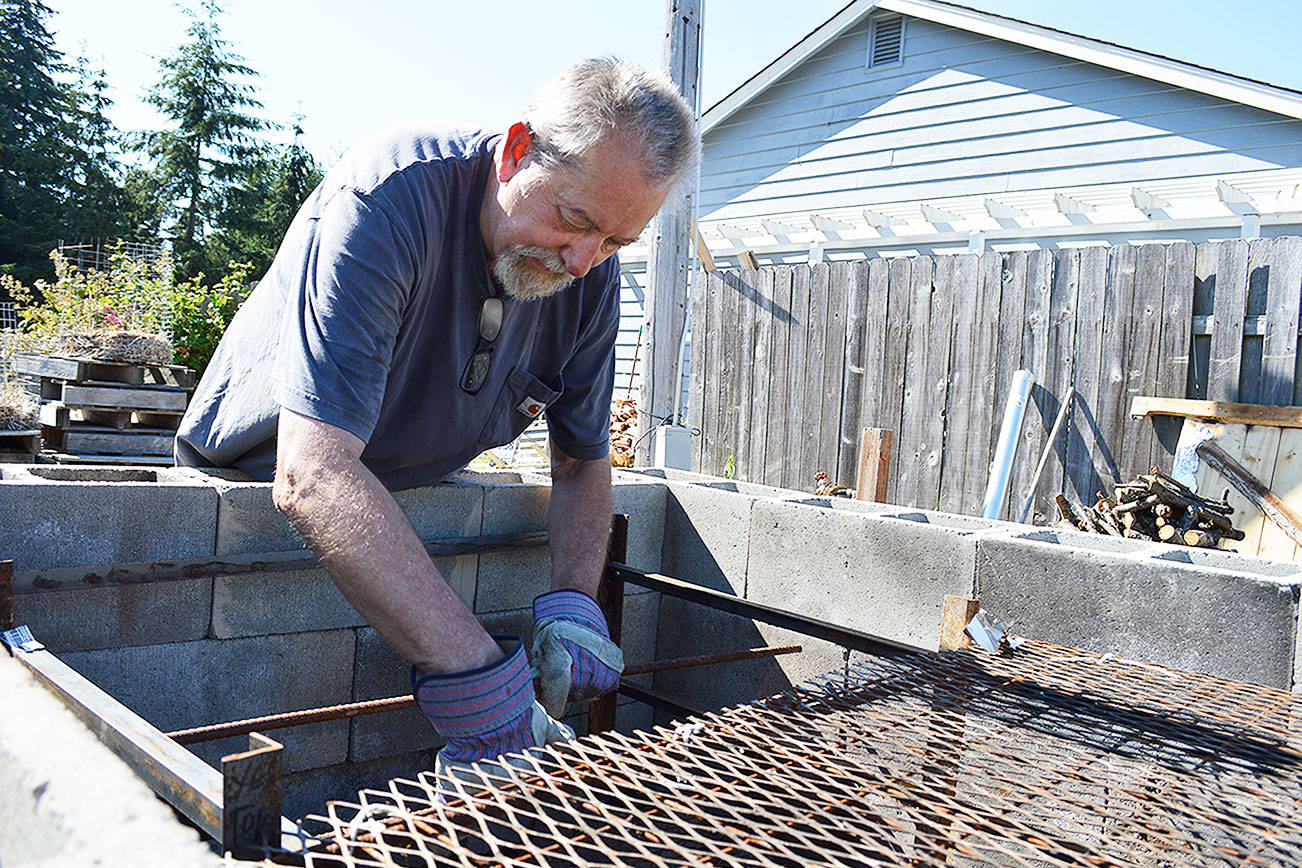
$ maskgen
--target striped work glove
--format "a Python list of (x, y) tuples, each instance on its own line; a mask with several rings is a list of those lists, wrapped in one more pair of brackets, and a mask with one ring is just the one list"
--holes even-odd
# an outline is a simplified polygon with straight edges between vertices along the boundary
[(538, 697), (544, 708), (554, 717), (560, 717), (567, 701), (577, 702), (595, 698), (616, 689), (624, 666), (622, 651), (610, 639), (606, 620), (595, 600), (583, 592), (572, 590), (558, 590), (537, 597), (533, 605), (535, 630), (531, 656), (534, 662), (534, 675), (538, 680)]
[[(470, 772), (470, 764), (482, 760), (494, 760), (506, 753), (516, 753), (554, 741), (573, 739), (572, 730), (548, 716), (536, 699), (522, 639), (517, 636), (494, 636), (506, 657), (485, 667), (456, 673), (422, 674), (412, 667), (413, 693), (418, 705), (447, 743), (438, 753), (436, 771), (439, 778), (451, 774), (466, 778)], [(491, 775), (493, 763), (482, 770)]]

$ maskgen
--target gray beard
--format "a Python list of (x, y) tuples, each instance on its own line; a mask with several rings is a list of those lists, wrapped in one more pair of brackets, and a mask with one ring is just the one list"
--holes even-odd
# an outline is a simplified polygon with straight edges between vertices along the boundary
[[(571, 284), (575, 279), (565, 268), (564, 262), (553, 252), (543, 248), (519, 245), (508, 248), (497, 256), (492, 267), (493, 273), (508, 297), (523, 301), (535, 301), (551, 296)], [(544, 272), (524, 262), (524, 257), (532, 257), (545, 265), (552, 272)]]

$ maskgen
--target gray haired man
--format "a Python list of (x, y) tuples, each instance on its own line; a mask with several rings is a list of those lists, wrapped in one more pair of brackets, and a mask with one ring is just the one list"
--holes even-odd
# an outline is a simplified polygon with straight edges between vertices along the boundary
[(177, 432), (176, 458), (183, 465), (236, 468), (273, 483), (273, 500), (320, 558), (347, 599), (413, 667), (413, 689), (422, 708), (447, 741), (440, 762), (469, 762), (544, 743), (558, 731), (537, 703), (520, 639), (489, 636), (437, 572), (390, 491), (434, 482), (463, 467), (482, 450), (509, 442), (539, 415), (547, 419), (553, 455), (549, 520), (553, 589), (535, 602), (535, 656), (542, 656), (549, 712), (615, 688), (622, 663), (593, 597), (603, 564), (611, 508), (608, 422), (619, 307), (618, 249), (634, 241), (676, 186), (693, 176), (700, 149), (692, 113), (667, 80), (620, 61), (599, 59), (574, 63), (545, 85), (505, 134), (412, 126), (387, 131), (357, 146), (334, 168), (297, 214), (270, 269), (231, 324)]

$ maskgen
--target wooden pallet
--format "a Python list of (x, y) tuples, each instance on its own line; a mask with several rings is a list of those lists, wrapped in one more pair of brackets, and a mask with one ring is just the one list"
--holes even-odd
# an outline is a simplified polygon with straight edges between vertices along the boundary
[(14, 357), (11, 368), (17, 373), (54, 380), (72, 381), (95, 381), (132, 386), (165, 386), (182, 389), (192, 389), (196, 383), (195, 371), (182, 366), (168, 365), (144, 365), (60, 357), (19, 352)]
[(71, 454), (109, 456), (172, 456), (175, 431), (162, 429), (134, 429), (129, 431), (93, 426), (77, 426), (68, 428), (45, 427), (42, 431), (46, 447), (54, 450)]
[(121, 430), (148, 429), (162, 429), (173, 431), (178, 427), (183, 414), (179, 412), (159, 412), (95, 409), (83, 407), (70, 407), (59, 401), (48, 401), (40, 406), (40, 419), (42, 426), (65, 428), (84, 425)]

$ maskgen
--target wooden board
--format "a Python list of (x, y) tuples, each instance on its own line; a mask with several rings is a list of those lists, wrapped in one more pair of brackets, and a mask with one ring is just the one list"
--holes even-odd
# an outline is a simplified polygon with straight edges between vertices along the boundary
[(77, 383), (66, 383), (60, 389), (59, 398), (64, 405), (87, 408), (102, 408), (116, 410), (142, 410), (158, 412), (184, 411), (187, 403), (186, 393), (182, 390), (167, 388), (139, 388), (108, 385), (85, 385)]
[(1218, 244), (1213, 315), (1213, 327), (1209, 360), (1207, 398), (1217, 401), (1239, 401), (1240, 365), (1248, 285), (1248, 243), (1243, 241), (1226, 241)]
[(1286, 404), (1293, 401), (1293, 388), (1302, 388), (1302, 383), (1294, 383), (1297, 361), (1298, 339), (1298, 325), (1302, 303), (1302, 237), (1284, 237), (1272, 240), (1272, 262), (1269, 273), (1265, 309), (1266, 327), (1263, 341), (1260, 400), (1265, 403)]
[[(826, 281), (827, 311), (824, 355), (822, 361), (823, 373), (819, 439), (819, 466), (831, 474), (837, 474), (839, 467), (840, 402), (844, 389), (844, 363), (846, 340), (846, 295), (849, 287), (841, 272), (836, 273), (840, 279), (833, 279), (831, 267), (820, 265), (815, 267), (815, 282)], [(845, 477), (835, 477), (836, 481), (851, 484), (855, 474)]]
[(772, 374), (772, 346), (775, 316), (774, 309), (774, 274), (772, 269), (763, 269), (758, 274), (756, 285), (757, 299), (754, 312), (753, 357), (754, 374), (752, 380), (752, 403), (750, 441), (746, 464), (748, 481), (763, 482), (766, 474), (766, 451), (769, 434), (771, 378)]
[(190, 389), (196, 385), (196, 375), (193, 370), (183, 366), (169, 365), (145, 365), (71, 358), (31, 353), (17, 353), (12, 362), (12, 369), (18, 373), (68, 381), (97, 380), (135, 386), (159, 385)]
[(871, 264), (867, 260), (848, 261), (833, 264), (832, 282), (844, 286), (845, 295), (844, 306), (845, 345), (840, 402), (841, 410), (838, 437), (837, 479), (847, 479), (857, 472), (859, 445), (856, 435), (859, 425), (862, 385), (864, 373), (864, 324)]
[(1192, 400), (1144, 396), (1137, 396), (1132, 401), (1130, 410), (1131, 416), (1168, 415), (1189, 417), (1227, 423), (1271, 425), (1281, 427), (1302, 428), (1302, 407), (1291, 407), (1225, 402)]
[[(1046, 418), (1057, 420), (1063, 398), (1073, 386), (1073, 368), (1068, 361), (1075, 352), (1077, 332), (1077, 308), (1079, 303), (1080, 250), (1066, 249), (1056, 253), (1053, 284), (1050, 297), (1047, 355), (1050, 366), (1043, 384), (1047, 399), (1043, 408)], [(1052, 523), (1051, 516), (1056, 515), (1053, 498), (1065, 490), (1066, 480), (1065, 472), (1069, 429), (1065, 423), (1053, 444), (1033, 498), (1028, 520), (1035, 524)], [(980, 514), (982, 501), (978, 500), (969, 509), (970, 514)], [(1019, 515), (1022, 501), (1015, 501)], [(1014, 492), (1024, 500), (1026, 492)]]
[[(978, 378), (976, 363), (977, 308), (976, 299), (968, 295), (968, 287), (978, 287), (976, 256), (955, 256), (953, 273), (947, 276), (948, 290), (957, 294), (960, 300), (952, 306), (952, 354), (947, 389), (949, 406), (945, 421), (946, 431), (944, 448), (941, 455), (939, 504), (941, 509), (950, 512), (962, 512), (964, 504), (964, 491), (967, 450), (965, 442), (972, 432), (971, 415), (977, 405), (974, 401), (974, 384)], [(940, 289), (941, 280), (939, 270), (936, 289)]]
[(930, 334), (930, 313), (934, 263), (932, 257), (920, 256), (913, 260), (910, 276), (907, 334), (907, 355), (904, 361), (903, 393), (900, 415), (899, 435), (895, 441), (895, 467), (890, 484), (895, 493), (894, 502), (934, 508), (934, 504), (918, 499), (924, 495), (922, 479), (928, 452), (934, 442), (928, 435), (930, 415), (934, 408), (927, 405), (930, 399), (927, 378), (928, 341)]
[(777, 408), (788, 408), (782, 413), (770, 412), (766, 440), (763, 483), (776, 486), (782, 485), (785, 453), (785, 417), (789, 411), (787, 389), (788, 347), (792, 326), (792, 300), (793, 272), (791, 266), (778, 266), (774, 271), (774, 293), (772, 323), (769, 388), (769, 404), (771, 412)]
[[(1284, 502), (1295, 507), (1302, 506), (1302, 429), (1286, 428), (1280, 429), (1280, 439), (1271, 479), (1266, 483)], [(1259, 556), (1281, 560), (1302, 561), (1302, 549), (1276, 523), (1267, 521), (1263, 523), (1258, 549)]]
[(973, 405), (969, 412), (969, 427), (965, 452), (962, 512), (968, 514), (980, 514), (992, 459), (994, 420), (998, 411), (991, 399), (995, 391), (999, 338), (999, 316), (1002, 286), (1002, 254), (990, 251), (979, 258), (977, 292), (972, 304), (975, 309), (975, 328), (971, 350), (972, 380), (971, 396)]
[(44, 433), (45, 445), (55, 450), (75, 454), (106, 455), (116, 456), (125, 455), (172, 455), (175, 436), (171, 431), (144, 431), (124, 432), (108, 429), (75, 428), (71, 429), (45, 428)]
[[(1212, 441), (1293, 508), (1302, 508), (1302, 462), (1298, 453), (1302, 448), (1302, 430), (1272, 426), (1206, 422), (1191, 419), (1186, 422), (1180, 438), (1181, 450), (1197, 444), (1201, 438), (1200, 431), (1211, 432)], [(1218, 498), (1229, 488), (1227, 499), (1234, 511), (1229, 516), (1235, 527), (1245, 532), (1245, 539), (1238, 542), (1223, 540), (1219, 548), (1233, 549), (1243, 554), (1288, 561), (1298, 560), (1299, 548), (1246, 497), (1240, 493), (1205, 461), (1199, 461), (1196, 473), (1196, 491), (1205, 497)]]
[(737, 427), (734, 438), (734, 466), (737, 478), (752, 481), (756, 478), (755, 467), (749, 464), (748, 457), (751, 453), (751, 439), (753, 435), (755, 380), (759, 379), (753, 362), (756, 321), (758, 312), (756, 287), (762, 271), (748, 269), (741, 272), (737, 298), (738, 312), (734, 327), (737, 344), (736, 358), (737, 400)]
[(788, 330), (786, 376), (787, 385), (783, 398), (787, 407), (782, 456), (781, 487), (799, 490), (812, 490), (813, 471), (803, 475), (800, 465), (800, 449), (807, 436), (807, 409), (804, 399), (808, 386), (806, 362), (806, 348), (809, 336), (808, 327), (810, 295), (809, 271), (806, 267), (796, 266), (791, 269), (792, 278), (790, 304), (791, 319)]
[(79, 425), (92, 425), (97, 427), (124, 430), (138, 427), (175, 430), (179, 425), (183, 413), (162, 413), (122, 410), (98, 410), (65, 406), (59, 402), (46, 402), (40, 406), (40, 419), (42, 426), (64, 428)]

